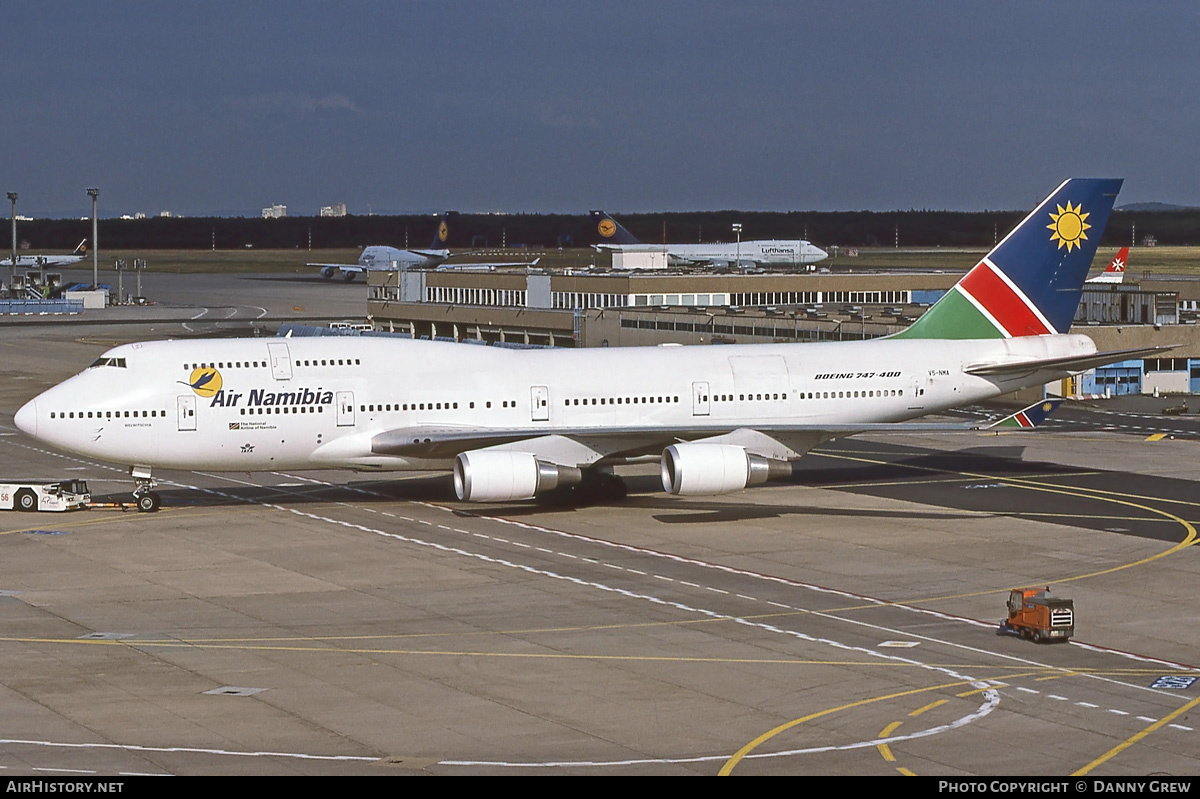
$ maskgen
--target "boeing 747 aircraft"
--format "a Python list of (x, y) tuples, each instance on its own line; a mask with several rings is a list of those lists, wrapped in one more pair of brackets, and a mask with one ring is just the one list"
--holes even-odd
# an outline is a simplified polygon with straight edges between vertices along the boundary
[[(59, 267), (81, 262), (87, 255), (87, 239), (85, 238), (79, 244), (75, 250), (69, 255), (17, 255), (16, 260), (16, 266), (26, 268)], [(0, 267), (9, 267), (13, 265), (11, 256), (0, 261)]]
[(388, 246), (376, 245), (365, 247), (356, 264), (342, 264), (310, 263), (306, 266), (319, 267), (322, 278), (329, 279), (339, 271), (345, 281), (352, 281), (358, 274), (373, 271), (395, 271), (403, 269), (435, 268), (444, 262), (449, 256), (449, 250), (446, 246), (449, 236), (449, 228), (444, 218), (440, 217), (430, 248), (425, 250), (402, 250)]
[(60, 450), (130, 467), (139, 508), (158, 508), (152, 473), (155, 468), (220, 470), (339, 469), (366, 471), (452, 469), (458, 497), (475, 502), (523, 500), (560, 486), (614, 484), (613, 464), (660, 460), (664, 490), (677, 495), (722, 494), (792, 473), (790, 464), (824, 441), (861, 432), (966, 429), (963, 425), (903, 423), (951, 407), (977, 402), (1159, 349), (1098, 352), (1091, 338), (1068, 333), (1088, 269), (1122, 181), (1114, 179), (1072, 179), (1060, 185), (924, 316), (900, 334), (869, 341), (762, 345), (516, 350), (384, 337), (340, 338), (223, 339), (134, 343), (112, 348), (82, 372), (23, 405), (14, 418), (21, 431)]
[(827, 252), (804, 240), (750, 240), (736, 243), (680, 244), (647, 244), (641, 242), (605, 212), (593, 209), (591, 216), (601, 240), (595, 249), (626, 253), (665, 253), (670, 265), (710, 265), (728, 268), (747, 266), (799, 267), (814, 264), (826, 258)]
[(364, 248), (356, 264), (336, 264), (310, 263), (306, 266), (319, 267), (321, 276), (327, 280), (340, 271), (344, 281), (353, 281), (358, 274), (373, 271), (398, 271), (402, 269), (436, 269), (450, 271), (490, 271), (505, 267), (536, 266), (537, 260), (530, 262), (495, 262), (487, 263), (471, 262), (454, 265), (443, 263), (451, 256), (446, 244), (449, 238), (449, 228), (445, 218), (440, 218), (431, 247), (425, 250), (402, 250), (389, 246), (375, 245)]

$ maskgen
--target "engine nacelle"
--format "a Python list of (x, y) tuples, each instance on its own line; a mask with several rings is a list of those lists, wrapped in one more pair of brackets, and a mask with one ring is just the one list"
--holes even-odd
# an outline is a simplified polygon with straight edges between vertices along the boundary
[(331, 278), (334, 274), (336, 270), (332, 267), (324, 267), (320, 272), (322, 277), (327, 280)]
[(456, 494), (461, 501), (490, 502), (532, 499), (536, 494), (562, 486), (577, 484), (583, 479), (581, 469), (540, 461), (530, 453), (501, 450), (476, 450), (458, 454), (454, 467), (454, 481)]
[(664, 490), (670, 493), (685, 496), (722, 494), (736, 491), (790, 474), (790, 466), (785, 462), (771, 460), (750, 454), (741, 446), (723, 444), (681, 443), (670, 446), (664, 451), (661, 462), (661, 473)]

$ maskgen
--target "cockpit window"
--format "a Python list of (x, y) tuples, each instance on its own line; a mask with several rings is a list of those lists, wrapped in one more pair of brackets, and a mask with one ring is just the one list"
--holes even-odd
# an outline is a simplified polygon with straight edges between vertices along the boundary
[(101, 367), (104, 366), (111, 367), (126, 368), (126, 358), (121, 358), (101, 357), (91, 364), (89, 368)]

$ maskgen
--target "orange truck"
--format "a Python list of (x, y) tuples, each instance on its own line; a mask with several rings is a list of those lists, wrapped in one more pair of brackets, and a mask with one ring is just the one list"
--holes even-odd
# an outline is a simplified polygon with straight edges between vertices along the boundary
[(1038, 643), (1069, 640), (1074, 632), (1074, 608), (1072, 599), (1050, 596), (1050, 586), (1011, 589), (1007, 604), (1008, 616), (1000, 625), (996, 633), (1016, 635)]

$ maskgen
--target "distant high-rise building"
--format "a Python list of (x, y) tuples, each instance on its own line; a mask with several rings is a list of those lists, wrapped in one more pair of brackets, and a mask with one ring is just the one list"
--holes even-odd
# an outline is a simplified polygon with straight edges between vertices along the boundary
[(320, 217), (344, 217), (347, 213), (345, 203), (339, 203), (327, 206), (322, 206), (320, 210)]
[(275, 204), (261, 210), (262, 218), (282, 218), (287, 216), (287, 205)]

